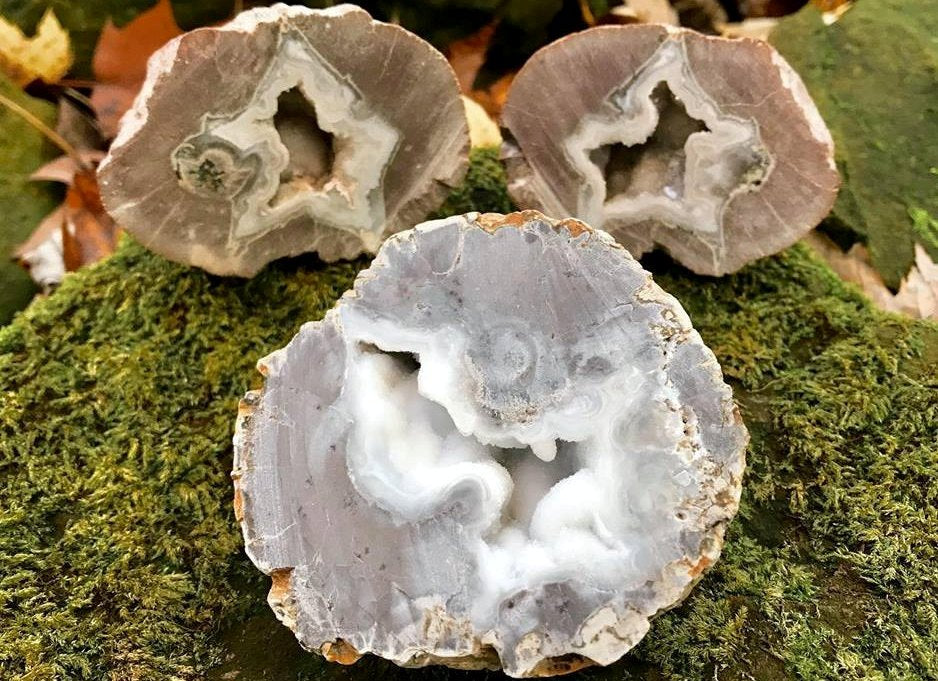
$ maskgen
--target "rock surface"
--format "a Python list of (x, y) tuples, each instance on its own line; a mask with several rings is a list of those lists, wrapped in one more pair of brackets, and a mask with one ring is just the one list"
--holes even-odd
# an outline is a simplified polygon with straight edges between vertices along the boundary
[(681, 601), (721, 550), (724, 528), (737, 509), (747, 436), (715, 358), (692, 328), (681, 306), (606, 234), (573, 220), (554, 223), (533, 211), (509, 214), (471, 214), (430, 222), (388, 239), (372, 265), (322, 321), (306, 324), (288, 345), (258, 363), (266, 385), (243, 399), (235, 439), (236, 508), (249, 556), (273, 581), (268, 602), (305, 647), (347, 664), (370, 652), (406, 666), (502, 667), (511, 677), (550, 675), (617, 660), (643, 637), (653, 616)]
[(385, 234), (408, 228), (440, 205), (452, 185), (460, 181), (467, 167), (468, 129), (455, 78), (444, 57), (425, 41), (401, 28), (372, 20), (367, 13), (348, 4), (322, 10), (277, 5), (245, 12), (223, 27), (194, 30), (169, 43), (151, 58), (145, 84), (99, 172), (102, 197), (113, 216), (146, 246), (169, 258), (221, 274), (252, 275), (272, 259), (312, 251), (329, 261), (376, 251)]
[(637, 257), (659, 244), (694, 272), (713, 275), (728, 273), (759, 257), (780, 251), (812, 229), (830, 210), (839, 182), (830, 134), (797, 75), (771, 47), (759, 41), (716, 38), (666, 26), (640, 25), (595, 28), (561, 39), (535, 54), (514, 80), (502, 117), (514, 140), (505, 146), (512, 195), (521, 207), (538, 209), (555, 216), (571, 215), (610, 232)]

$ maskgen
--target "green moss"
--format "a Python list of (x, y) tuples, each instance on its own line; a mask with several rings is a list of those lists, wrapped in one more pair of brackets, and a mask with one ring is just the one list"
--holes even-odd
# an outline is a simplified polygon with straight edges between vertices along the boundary
[(454, 190), (440, 208), (430, 218), (439, 218), (479, 210), (506, 213), (516, 209), (507, 191), (505, 169), (499, 160), (499, 147), (482, 147), (470, 149), (470, 166), (463, 184)]
[(906, 2), (902, 0), (866, 0), (857, 3), (830, 27), (823, 23), (819, 10), (811, 4), (798, 13), (781, 21), (770, 39), (799, 72), (831, 130), (843, 185), (827, 227), (834, 233), (848, 231), (868, 245), (872, 261), (889, 285), (896, 288), (914, 261), (914, 242), (922, 243), (934, 260), (938, 260), (938, 235), (934, 229), (922, 232), (916, 210), (938, 216), (938, 104), (938, 13), (933, 2)]
[[(219, 278), (165, 261), (127, 240), (113, 258), (67, 279), (58, 293), (28, 308), (0, 336), (0, 678), (53, 679), (478, 679), (485, 675), (443, 670), (406, 671), (370, 657), (349, 670), (302, 652), (264, 604), (265, 580), (245, 559), (230, 504), (231, 435), (238, 396), (260, 381), (252, 366), (258, 357), (286, 343), (302, 322), (320, 317), (365, 262), (324, 266), (313, 257), (275, 263), (250, 282)], [(724, 556), (681, 607), (660, 617), (636, 652), (611, 668), (582, 672), (585, 679), (922, 679), (938, 677), (938, 396), (938, 326), (879, 314), (800, 246), (721, 280), (693, 276), (661, 257), (647, 261), (661, 283), (681, 300), (732, 382), (753, 436), (742, 508), (729, 533)], [(503, 207), (504, 189), (496, 179), (489, 187), (480, 210)], [(476, 152), (471, 181), (476, 182), (492, 154)], [(465, 207), (477, 190), (464, 186), (450, 204)]]

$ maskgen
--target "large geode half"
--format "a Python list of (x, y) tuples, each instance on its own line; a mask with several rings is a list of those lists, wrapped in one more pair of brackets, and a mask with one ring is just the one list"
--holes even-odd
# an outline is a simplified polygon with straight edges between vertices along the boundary
[(747, 435), (717, 362), (680, 307), (610, 236), (573, 220), (553, 222), (533, 210), (509, 215), (473, 214), (429, 222), (388, 239), (372, 264), (322, 321), (305, 324), (288, 345), (260, 361), (266, 385), (242, 401), (235, 443), (236, 505), (250, 559), (274, 580), (269, 603), (304, 646), (344, 663), (370, 652), (404, 665), (443, 664), (460, 667), (502, 667), (511, 677), (548, 675), (617, 660), (643, 637), (653, 616), (681, 601), (706, 567), (719, 557), (725, 526), (737, 510)]

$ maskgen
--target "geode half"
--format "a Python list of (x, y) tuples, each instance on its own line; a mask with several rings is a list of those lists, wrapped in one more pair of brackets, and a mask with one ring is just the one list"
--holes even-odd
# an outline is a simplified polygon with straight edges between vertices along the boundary
[(608, 235), (574, 220), (553, 222), (535, 211), (510, 214), (471, 214), (425, 223), (388, 239), (372, 264), (322, 321), (305, 324), (286, 347), (259, 361), (266, 385), (243, 399), (235, 439), (236, 507), (250, 559), (274, 580), (268, 601), (304, 646), (346, 664), (369, 652), (406, 666), (438, 664), (467, 668), (500, 668), (514, 677), (549, 675), (617, 660), (646, 634), (651, 617), (678, 603), (720, 552), (725, 527), (737, 509), (748, 437), (718, 364), (681, 307)]
[(785, 249), (813, 229), (830, 210), (839, 186), (831, 136), (798, 75), (772, 47), (760, 41), (706, 36), (685, 29), (647, 24), (597, 27), (562, 38), (534, 54), (513, 81), (501, 118), (508, 131), (504, 148), (511, 194), (519, 206), (577, 218), (608, 231), (637, 258), (658, 245), (697, 274), (720, 275), (735, 271), (750, 261)]

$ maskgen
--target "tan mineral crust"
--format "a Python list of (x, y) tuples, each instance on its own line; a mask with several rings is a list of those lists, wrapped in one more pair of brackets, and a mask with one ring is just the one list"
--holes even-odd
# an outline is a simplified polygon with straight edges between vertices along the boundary
[(788, 247), (817, 225), (830, 210), (839, 185), (831, 136), (798, 75), (770, 45), (756, 40), (719, 38), (662, 25), (596, 27), (558, 40), (535, 54), (514, 79), (501, 118), (507, 130), (503, 153), (508, 165), (510, 191), (518, 205), (558, 216), (572, 216), (608, 231), (637, 258), (658, 244), (689, 269), (702, 274), (719, 275), (735, 271), (748, 262)]
[(408, 228), (438, 207), (468, 168), (468, 128), (456, 79), (444, 57), (429, 44), (400, 27), (372, 20), (366, 12), (349, 4), (318, 10), (280, 4), (246, 11), (222, 27), (197, 29), (170, 42), (151, 57), (146, 81), (98, 173), (103, 201), (111, 214), (141, 243), (170, 259), (201, 267), (215, 274), (251, 276), (272, 259), (314, 251), (326, 262), (376, 252), (385, 235)]
[(553, 221), (534, 211), (502, 215), (473, 213), (425, 223), (387, 239), (374, 261), (323, 320), (305, 324), (289, 344), (258, 362), (266, 383), (242, 401), (235, 437), (236, 508), (250, 559), (272, 579), (269, 604), (305, 647), (346, 665), (369, 652), (404, 666), (440, 664), (461, 668), (500, 668), (513, 677), (547, 676), (617, 661), (647, 633), (652, 618), (680, 602), (721, 551), (725, 527), (737, 510), (748, 437), (717, 362), (678, 303), (610, 235), (574, 220)]

